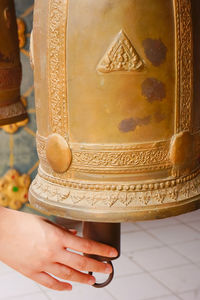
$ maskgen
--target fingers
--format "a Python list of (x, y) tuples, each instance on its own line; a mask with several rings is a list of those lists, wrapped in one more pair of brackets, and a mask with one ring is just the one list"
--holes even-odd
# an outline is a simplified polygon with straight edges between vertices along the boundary
[(82, 238), (77, 236), (73, 236), (68, 233), (66, 233), (65, 238), (64, 245), (66, 248), (70, 248), (77, 251), (89, 254), (92, 254), (107, 257), (115, 257), (118, 255), (117, 250), (110, 246), (103, 244), (90, 240)]
[(72, 289), (72, 288), (71, 284), (63, 282), (61, 282), (58, 280), (52, 277), (48, 274), (44, 272), (40, 272), (42, 273), (37, 273), (32, 279), (38, 283), (48, 288), (55, 290), (61, 291), (66, 290), (71, 291)]
[(52, 264), (47, 267), (46, 268), (46, 272), (47, 272), (59, 278), (66, 280), (77, 282), (85, 284), (93, 285), (96, 281), (94, 277), (88, 274), (84, 274), (84, 273), (78, 271), (66, 266), (62, 265), (58, 263), (53, 263), (55, 264)]
[(110, 274), (112, 271), (112, 266), (111, 268), (110, 264), (104, 263), (91, 258), (74, 253), (71, 252), (66, 250), (62, 250), (58, 255), (56, 261), (59, 263), (77, 270), (84, 271), (93, 272), (97, 272), (101, 273)]
[(59, 229), (64, 230), (64, 232), (65, 232), (69, 231), (68, 232), (73, 234), (75, 235), (77, 234), (77, 230), (73, 229), (68, 229), (62, 225), (60, 224), (55, 223), (50, 220), (43, 217), (40, 217), (47, 223), (48, 223), (53, 226), (58, 228)]

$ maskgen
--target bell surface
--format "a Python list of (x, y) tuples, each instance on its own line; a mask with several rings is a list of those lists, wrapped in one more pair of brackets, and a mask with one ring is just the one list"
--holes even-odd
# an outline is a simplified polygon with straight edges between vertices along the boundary
[(34, 23), (32, 42), (32, 61), (34, 68), (36, 107), (38, 132), (37, 133), (37, 147), (40, 163), (38, 173), (30, 188), (29, 197), (32, 204), (43, 211), (72, 219), (99, 222), (120, 222), (152, 219), (173, 216), (199, 208), (200, 190), (200, 76), (200, 37), (199, 33), (200, 23), (200, 2), (196, 0), (75, 0), (51, 0), (45, 1), (35, 0)]
[(27, 114), (25, 108), (20, 99), (20, 88), (22, 73), (19, 52), (19, 43), (18, 38), (16, 18), (14, 4), (14, 0), (1, 0), (0, 3), (0, 126), (21, 121), (27, 118)]

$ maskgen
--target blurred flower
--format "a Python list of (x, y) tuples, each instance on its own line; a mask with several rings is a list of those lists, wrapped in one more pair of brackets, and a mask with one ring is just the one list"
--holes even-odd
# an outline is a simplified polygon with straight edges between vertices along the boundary
[(0, 205), (6, 207), (17, 210), (21, 208), (27, 201), (28, 203), (28, 191), (31, 181), (30, 176), (26, 174), (20, 175), (19, 172), (14, 169), (10, 169), (1, 179), (0, 177)]
[(20, 49), (24, 47), (26, 42), (25, 32), (26, 26), (25, 28), (25, 24), (23, 20), (19, 18), (17, 18), (18, 33), (19, 45)]

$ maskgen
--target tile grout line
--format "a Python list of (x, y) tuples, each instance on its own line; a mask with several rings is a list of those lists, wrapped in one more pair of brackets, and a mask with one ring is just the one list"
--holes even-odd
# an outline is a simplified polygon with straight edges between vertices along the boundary
[(39, 288), (43, 295), (44, 294), (47, 298), (47, 299), (51, 299), (49, 296), (42, 288), (39, 284), (37, 284)]
[[(152, 249), (158, 249), (164, 247), (165, 247), (173, 251), (180, 256), (185, 259), (188, 263), (182, 264), (176, 267), (180, 267), (193, 264), (192, 265), (196, 266), (196, 264), (191, 260), (183, 254), (178, 252), (177, 250), (172, 247), (171, 246), (176, 245), (179, 244), (183, 244), (188, 242), (190, 241), (177, 243), (174, 244), (174, 243), (170, 245), (162, 241), (156, 236), (152, 233), (145, 229), (142, 231), (146, 233), (158, 241), (161, 242), (162, 245), (154, 247), (148, 248), (144, 248), (139, 250), (123, 253), (124, 255), (135, 263), (140, 267), (143, 267), (133, 259), (128, 255), (135, 253), (134, 252), (146, 251)], [(159, 269), (160, 270), (155, 270), (152, 272), (160, 271), (168, 269), (174, 268), (173, 266), (169, 268)], [(189, 240), (191, 241), (195, 241), (197, 239), (192, 239), (194, 240)], [(200, 268), (200, 266), (197, 267)]]
[(181, 300), (183, 300), (178, 296), (180, 295), (178, 295), (166, 285), (164, 284), (162, 284), (164, 283), (160, 281), (160, 280), (153, 276), (153, 274), (149, 272), (147, 272), (151, 277), (159, 283), (161, 284), (171, 292), (171, 294), (175, 296)]
[[(187, 265), (192, 265), (196, 266), (196, 264), (194, 264), (194, 262), (189, 259), (182, 254), (177, 251), (171, 247), (170, 246), (170, 245), (162, 241), (152, 233), (147, 230), (149, 229), (144, 229), (143, 227), (143, 232), (147, 233), (148, 234), (158, 241), (162, 243), (163, 245), (164, 246), (171, 250), (175, 252), (179, 255), (186, 259), (188, 262), (188, 264), (184, 264)], [(144, 270), (145, 273), (150, 275), (150, 276), (164, 287), (166, 287), (170, 292), (172, 294), (182, 300), (180, 297), (164, 284), (155, 277), (153, 275), (150, 271), (146, 270), (145, 268), (135, 261), (129, 257), (127, 257), (136, 263), (140, 268)], [(162, 247), (155, 247), (150, 249), (154, 249), (156, 248), (158, 249)], [(198, 239), (193, 239), (189, 241), (197, 240)], [(180, 265), (179, 267), (184, 266), (185, 265)], [(126, 257), (128, 253), (126, 253), (125, 255)], [(133, 252), (129, 252), (129, 253), (133, 253), (134, 251)], [(165, 269), (166, 268), (162, 269), (164, 271)], [(186, 243), (190, 241), (185, 242)], [(186, 225), (185, 223), (184, 225)], [(172, 224), (171, 226), (173, 226)], [(174, 245), (173, 243), (172, 245)], [(146, 250), (148, 250), (147, 248)], [(172, 268), (174, 268), (173, 266)]]
[[(193, 227), (189, 224), (183, 221), (180, 223), (189, 227), (189, 228), (193, 230), (199, 234), (200, 234), (200, 230), (197, 229)], [(193, 221), (189, 223), (194, 223), (199, 221), (200, 220), (196, 221), (198, 220), (194, 221)]]
[[(176, 296), (178, 295), (174, 294), (175, 293), (171, 290), (156, 278), (153, 276), (152, 276), (151, 272), (146, 269), (138, 263), (139, 262), (134, 261), (135, 264), (143, 270), (143, 273), (140, 274), (146, 274), (150, 275), (151, 279), (152, 278), (162, 286), (165, 288), (167, 288), (168, 291), (175, 296)], [(162, 295), (165, 296), (169, 296), (167, 295)], [(145, 300), (149, 300), (151, 299), (147, 299)], [(181, 300), (183, 299), (178, 298)], [(152, 298), (151, 298), (152, 300), (154, 299)], [(129, 256), (128, 258), (130, 259)], [(159, 299), (158, 297), (157, 299)]]
[[(190, 263), (191, 264), (197, 266), (197, 265), (200, 261), (199, 262), (195, 262), (189, 258), (184, 255), (184, 254), (180, 252), (176, 249), (169, 245), (168, 248), (172, 250), (183, 257), (183, 258), (187, 259)], [(183, 245), (187, 243), (189, 242), (185, 242), (184, 244), (183, 242)], [(195, 241), (194, 239), (193, 241)]]
[[(172, 295), (177, 296), (174, 292), (173, 290), (172, 290), (162, 282), (155, 277), (154, 277), (152, 273), (146, 269), (138, 263), (134, 261), (137, 265), (143, 269), (145, 274), (147, 274), (157, 282), (167, 289), (170, 293), (170, 294), (174, 294)], [(180, 297), (179, 299), (181, 300)], [(164, 294), (163, 296), (165, 296)]]
[(9, 296), (4, 298), (0, 298), (0, 300), (7, 300), (15, 298), (24, 297), (25, 296), (36, 295), (41, 292), (39, 291), (35, 292), (28, 293), (28, 292), (24, 294), (21, 294), (13, 296)]
[(112, 300), (119, 300), (106, 288), (105, 287), (105, 292), (110, 296), (114, 299)]
[[(162, 224), (164, 225), (159, 224), (159, 228), (166, 228), (172, 226), (180, 225), (181, 223), (178, 219), (178, 223), (172, 224)], [(137, 225), (140, 229), (141, 230), (146, 230), (144, 231), (148, 230), (147, 228), (143, 227), (139, 224), (141, 222), (138, 222)], [(164, 219), (153, 220), (149, 220), (151, 221), (155, 221), (153, 222), (164, 220), (168, 219), (167, 218), (163, 218)], [(150, 231), (152, 229), (158, 228), (156, 227), (149, 227)], [(147, 220), (146, 222), (148, 222)]]
[[(190, 293), (197, 291), (199, 291), (200, 293), (200, 288), (198, 289), (193, 289), (186, 291), (180, 293), (180, 296), (185, 294)], [(180, 299), (182, 300), (182, 298)], [(197, 298), (196, 300), (198, 300)]]
[[(125, 274), (116, 276), (116, 277), (114, 278), (119, 279), (131, 276), (140, 275), (144, 274), (144, 271), (139, 271), (141, 272), (133, 273)], [(136, 262), (134, 261), (133, 261), (134, 263)], [(131, 260), (130, 257), (129, 259)], [(138, 264), (137, 266), (139, 266)]]
[[(181, 253), (176, 249), (171, 246), (175, 245), (173, 246), (178, 245), (183, 243), (171, 244), (172, 245), (165, 243), (163, 244), (169, 249), (173, 251), (184, 258), (185, 259), (191, 264), (194, 265), (196, 265), (194, 262), (183, 254)], [(186, 243), (197, 240), (195, 239), (185, 242)]]
[[(196, 267), (196, 264), (191, 260), (183, 254), (179, 252), (175, 249), (171, 247), (167, 244), (162, 244), (164, 245), (162, 247), (154, 248), (143, 249), (142, 252), (149, 250), (157, 249), (165, 247), (173, 251), (177, 254), (183, 258), (187, 260), (187, 263), (182, 264), (178, 265), (177, 264), (176, 267), (185, 266), (190, 264), (194, 264)], [(131, 260), (134, 262), (136, 261), (131, 257), (127, 255), (132, 255), (137, 252), (141, 252), (139, 251), (131, 251), (133, 252), (126, 253), (126, 256)], [(174, 268), (175, 266), (170, 266), (172, 267), (168, 267), (161, 269), (152, 270), (153, 272), (156, 271), (160, 271), (162, 270)]]
[(172, 250), (183, 257), (192, 264), (195, 265), (195, 263), (183, 254), (178, 252), (178, 251), (171, 246), (176, 245), (187, 243), (193, 241), (198, 240), (200, 239), (193, 239), (183, 242), (175, 243), (171, 243), (169, 244), (160, 240), (160, 239), (151, 232), (147, 231), (149, 230), (147, 229), (148, 230), (144, 229), (144, 232), (148, 234), (158, 241), (162, 243), (165, 246), (171, 250)]
[(171, 296), (175, 296), (177, 299), (182, 300), (184, 299), (180, 298), (180, 296), (179, 295), (175, 295), (172, 294), (168, 295), (163, 296), (163, 298), (161, 299), (160, 297), (152, 298), (145, 299), (147, 300), (165, 300), (165, 298)]
[[(157, 272), (161, 271), (170, 270), (176, 267), (183, 267), (191, 265), (191, 263), (189, 262), (187, 263), (178, 265), (169, 267), (165, 267), (160, 269), (151, 270), (147, 270), (151, 273), (152, 272)], [(135, 264), (136, 262), (134, 259), (130, 258)], [(138, 266), (142, 266), (139, 264), (138, 262)]]
[(134, 250), (132, 250), (128, 252), (121, 252), (124, 254), (131, 254), (137, 252), (141, 252), (139, 253), (144, 252), (148, 250), (159, 249), (164, 247), (162, 246), (166, 246), (163, 244), (161, 245), (157, 245), (159, 246), (145, 248)]

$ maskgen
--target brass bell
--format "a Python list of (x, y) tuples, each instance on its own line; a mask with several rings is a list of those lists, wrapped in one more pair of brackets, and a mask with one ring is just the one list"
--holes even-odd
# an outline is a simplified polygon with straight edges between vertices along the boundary
[[(145, 220), (163, 218), (177, 215), (199, 208), (200, 204), (200, 96), (199, 88), (200, 76), (199, 68), (200, 54), (199, 16), (200, 12), (200, 0), (97, 0), (78, 0), (74, 1), (54, 0), (42, 1), (36, 0), (33, 35), (33, 56), (35, 76), (35, 89), (37, 113), (37, 147), (40, 163), (38, 174), (31, 186), (29, 196), (31, 203), (42, 210), (62, 217), (84, 221), (84, 236), (108, 243), (119, 249), (120, 239), (120, 222)], [(103, 261), (107, 258), (97, 258)]]
[(0, 126), (21, 121), (27, 118), (27, 114), (24, 106), (20, 99), (20, 87), (22, 75), (22, 71), (21, 66), (19, 52), (19, 44), (17, 30), (17, 26), (15, 13), (14, 0), (5, 0), (0, 2)]

